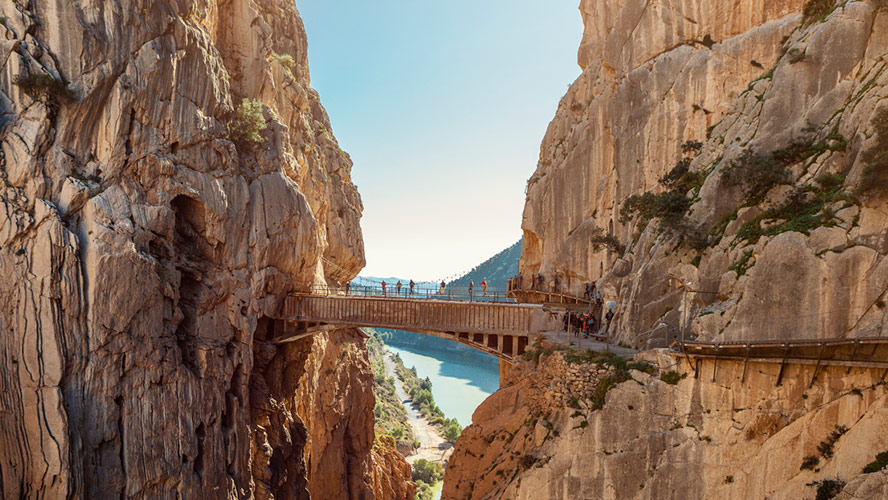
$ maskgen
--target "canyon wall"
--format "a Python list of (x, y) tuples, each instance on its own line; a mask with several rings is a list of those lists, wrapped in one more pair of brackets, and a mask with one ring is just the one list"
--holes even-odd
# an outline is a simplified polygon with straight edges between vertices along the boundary
[(372, 378), (360, 333), (337, 330), (279, 348), (271, 341), (284, 296), (314, 284), (349, 280), (364, 266), (360, 198), (350, 178), (351, 161), (334, 140), (327, 115), (309, 81), (305, 30), (292, 3), (283, 0), (41, 1), (0, 4), (0, 275), (0, 472), (0, 497), (9, 498), (275, 498), (408, 498), (382, 491), (392, 478), (374, 477), (388, 472), (406, 473), (394, 458), (373, 453)]
[(888, 470), (863, 474), (863, 469), (888, 447), (888, 437), (882, 431), (888, 418), (888, 392), (883, 369), (821, 367), (813, 384), (814, 365), (788, 365), (778, 386), (779, 363), (751, 363), (745, 374), (743, 361), (719, 361), (716, 373), (712, 361), (701, 362), (699, 377), (679, 357), (651, 350), (642, 357), (660, 371), (630, 370), (628, 379), (601, 394), (601, 380), (614, 374), (613, 366), (591, 363), (559, 351), (539, 353), (538, 366), (532, 359), (516, 365), (502, 389), (483, 402), (473, 416), (473, 425), (464, 430), (446, 470), (444, 499), (737, 499), (785, 499), (814, 498), (824, 480), (841, 484), (836, 499), (884, 498), (888, 493)]
[[(857, 195), (867, 164), (864, 154), (880, 141), (873, 119), (888, 105), (888, 14), (883, 1), (814, 2), (806, 14), (806, 0), (717, 2), (644, 0), (625, 2), (589, 1), (580, 4), (585, 28), (579, 59), (583, 72), (564, 97), (542, 143), (539, 166), (529, 181), (523, 223), (525, 241), (520, 270), (526, 275), (541, 273), (582, 294), (583, 282), (596, 282), (606, 301), (617, 302), (614, 332), (619, 342), (640, 347), (663, 346), (680, 334), (705, 340), (825, 338), (885, 335), (888, 316), (885, 299), (888, 276), (888, 223), (885, 197)], [(621, 206), (632, 195), (665, 193), (663, 179), (683, 157), (690, 161), (689, 172), (696, 180), (677, 193), (689, 199), (690, 210), (666, 232), (656, 220), (646, 225), (637, 218), (621, 217)], [(787, 170), (787, 178), (752, 193), (725, 173), (737, 164), (752, 169), (763, 159)], [(689, 153), (681, 148), (689, 141), (701, 142)], [(603, 235), (615, 237), (611, 244), (600, 244)]]

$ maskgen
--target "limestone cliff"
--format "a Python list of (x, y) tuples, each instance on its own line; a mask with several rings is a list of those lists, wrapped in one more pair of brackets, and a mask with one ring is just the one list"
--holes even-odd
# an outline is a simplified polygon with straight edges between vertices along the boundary
[(880, 370), (829, 367), (821, 371), (813, 385), (809, 386), (815, 367), (802, 365), (787, 366), (782, 385), (776, 386), (780, 364), (751, 364), (743, 381), (743, 362), (720, 362), (714, 381), (711, 361), (701, 364), (699, 377), (674, 357), (650, 350), (644, 357), (670, 378), (631, 369), (627, 380), (602, 393), (601, 380), (611, 377), (614, 368), (593, 364), (566, 353), (541, 353), (538, 366), (528, 360), (513, 368), (503, 388), (486, 400), (473, 414), (473, 425), (464, 430), (445, 473), (444, 499), (621, 499), (786, 499), (813, 498), (825, 480), (842, 490), (837, 499), (885, 498), (888, 493), (888, 471), (861, 473), (877, 454), (888, 450), (888, 438), (883, 431), (888, 420), (888, 390)]
[[(596, 282), (606, 299), (617, 302), (616, 340), (640, 347), (663, 346), (679, 333), (707, 340), (823, 338), (885, 335), (888, 316), (885, 300), (888, 269), (885, 197), (857, 196), (869, 151), (880, 141), (873, 121), (888, 94), (888, 15), (883, 1), (757, 1), (717, 2), (648, 0), (625, 2), (588, 0), (580, 4), (586, 28), (578, 59), (584, 71), (562, 100), (542, 144), (539, 166), (529, 182), (523, 224), (525, 239), (521, 272), (561, 277), (561, 282), (579, 292), (586, 281)], [(666, 193), (669, 181), (677, 196), (657, 205), (652, 197), (636, 200), (641, 208), (675, 216), (669, 229), (620, 214), (630, 195)], [(772, 183), (756, 184), (753, 172), (776, 176)]]
[(305, 31), (292, 3), (283, 0), (41, 1), (0, 3), (0, 275), (0, 460), (0, 490), (2, 498), (308, 498), (374, 498), (375, 471), (399, 469), (375, 465), (372, 456), (372, 377), (358, 332), (330, 332), (280, 348), (268, 340), (286, 293), (318, 283), (351, 279), (364, 264), (360, 226), (361, 200), (350, 179), (351, 159), (337, 146), (326, 114), (309, 82)]

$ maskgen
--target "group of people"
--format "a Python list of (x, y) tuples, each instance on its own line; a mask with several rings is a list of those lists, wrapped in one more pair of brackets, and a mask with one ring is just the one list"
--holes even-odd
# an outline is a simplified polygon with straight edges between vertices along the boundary
[[(524, 290), (525, 279), (522, 273), (520, 273), (507, 280), (507, 288), (509, 291), (516, 290)], [(543, 290), (546, 279), (544, 275), (540, 274), (532, 274), (530, 278), (530, 285), (528, 289), (533, 290)], [(554, 280), (555, 291), (557, 292), (560, 285), (560, 279), (556, 276)]]
[[(395, 285), (396, 291), (396, 295), (399, 296), (401, 295), (401, 290), (403, 286), (402, 282), (399, 279)], [(411, 279), (408, 284), (409, 288), (409, 295), (414, 295), (415, 291), (415, 282)], [(388, 285), (384, 279), (381, 283), (382, 295), (387, 297), (387, 287)], [(442, 289), (443, 287), (443, 281), (442, 283)], [(348, 294), (348, 292), (345, 293)]]
[[(404, 290), (404, 296), (411, 296), (415, 294), (416, 283), (411, 279), (407, 285), (407, 289)], [(382, 296), (388, 296), (389, 292), (389, 284), (384, 280), (380, 282)], [(394, 294), (398, 296), (402, 296), (402, 289), (404, 286), (399, 279), (394, 286), (395, 290)], [(479, 285), (481, 286), (483, 295), (487, 296), (488, 283), (485, 278)], [(470, 280), (468, 287), (468, 294), (473, 297), (474, 294), (474, 281)], [(447, 286), (446, 282), (442, 280), (440, 284), (440, 294), (444, 295)], [(351, 284), (347, 281), (344, 288), (346, 295), (349, 295), (351, 291)]]
[[(578, 337), (582, 332), (583, 338), (587, 338), (592, 334), (601, 330), (601, 318), (592, 313), (579, 313), (567, 311), (563, 317), (563, 326), (565, 332), (572, 333), (574, 337)], [(610, 309), (604, 316), (605, 323), (603, 332), (605, 335), (609, 332), (611, 323), (615, 315), (614, 309)]]

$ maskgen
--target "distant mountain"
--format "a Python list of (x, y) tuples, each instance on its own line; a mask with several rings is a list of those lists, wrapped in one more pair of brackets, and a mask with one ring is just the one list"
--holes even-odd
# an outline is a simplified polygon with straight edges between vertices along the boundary
[(522, 249), (523, 238), (517, 242), (474, 268), (465, 275), (450, 282), (448, 286), (467, 287), (471, 279), (477, 286), (481, 281), (486, 279), (489, 286), (496, 289), (505, 289), (507, 280), (518, 273), (518, 264)]

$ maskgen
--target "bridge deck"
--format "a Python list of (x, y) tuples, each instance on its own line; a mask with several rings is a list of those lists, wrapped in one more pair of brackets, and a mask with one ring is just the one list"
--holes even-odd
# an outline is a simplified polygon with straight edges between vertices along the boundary
[(302, 328), (296, 334), (331, 325), (347, 327), (368, 327), (387, 328), (412, 331), (451, 339), (508, 360), (523, 353), (529, 342), (530, 335), (541, 332), (550, 327), (553, 320), (543, 309), (541, 305), (489, 302), (420, 299), (399, 297), (294, 294), (285, 299), (283, 319)]

